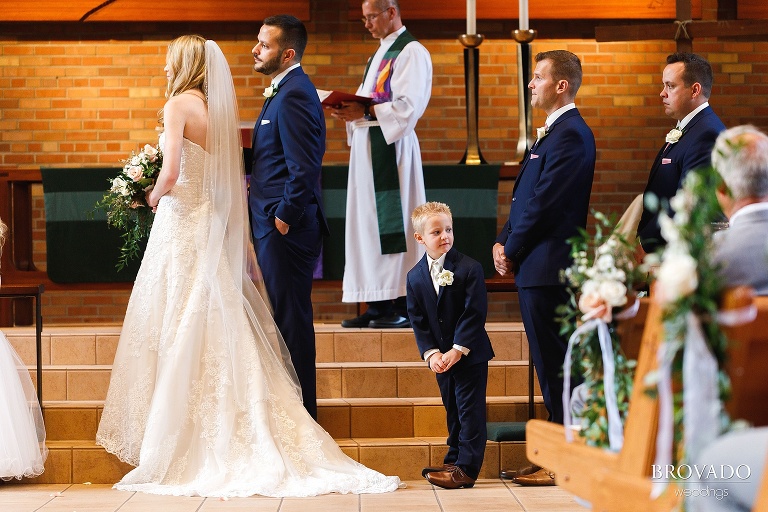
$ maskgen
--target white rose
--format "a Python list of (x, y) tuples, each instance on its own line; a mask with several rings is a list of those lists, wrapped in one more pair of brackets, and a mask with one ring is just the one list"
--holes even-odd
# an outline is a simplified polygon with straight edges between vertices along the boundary
[(143, 171), (142, 167), (138, 166), (130, 166), (126, 171), (127, 176), (134, 182), (138, 181), (143, 178)]
[(696, 260), (688, 254), (680, 252), (671, 252), (667, 251), (664, 256), (664, 259), (659, 270), (657, 280), (660, 293), (660, 299), (662, 303), (670, 303), (690, 294), (695, 291), (698, 285), (697, 264)]
[(584, 282), (582, 286), (581, 291), (583, 295), (588, 295), (597, 294), (598, 292), (599, 283), (596, 281), (591, 279)]
[(437, 282), (439, 286), (447, 286), (452, 285), (454, 278), (454, 273), (448, 270), (442, 270), (437, 276)]
[(610, 254), (601, 254), (594, 265), (599, 271), (603, 272), (607, 272), (614, 268), (615, 264), (614, 257)]
[(598, 290), (599, 295), (604, 299), (606, 303), (612, 307), (623, 306), (627, 301), (626, 297), (627, 289), (625, 285), (618, 281), (611, 280), (601, 281)]
[(130, 161), (130, 165), (136, 166), (141, 164), (141, 159), (139, 155), (136, 155), (132, 157)]
[(679, 231), (673, 220), (665, 213), (661, 212), (658, 217), (658, 220), (660, 227), (662, 237), (669, 243), (676, 243), (680, 238)]
[(149, 162), (153, 162), (157, 161), (157, 156), (158, 152), (156, 148), (148, 144), (144, 146), (143, 152), (146, 156)]

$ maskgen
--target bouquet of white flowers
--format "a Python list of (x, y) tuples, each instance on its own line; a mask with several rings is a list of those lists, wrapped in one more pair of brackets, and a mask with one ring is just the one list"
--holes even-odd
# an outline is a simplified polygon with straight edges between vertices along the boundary
[[(643, 281), (645, 270), (636, 266), (634, 257), (635, 245), (613, 229), (616, 223), (600, 212), (593, 212), (596, 220), (594, 238), (581, 229), (581, 235), (570, 240), (573, 265), (563, 271), (563, 280), (569, 283), (570, 301), (558, 308), (562, 334), (571, 337), (563, 372), (570, 372), (579, 380), (583, 379), (586, 396), (583, 410), (575, 412), (580, 426), (579, 433), (589, 445), (617, 449), (622, 445), (623, 426), (628, 410), (628, 400), (631, 393), (635, 361), (627, 359), (622, 351), (615, 327), (616, 315), (628, 308), (634, 316), (636, 299), (634, 287)], [(564, 400), (565, 414), (570, 417), (570, 393)], [(570, 373), (566, 378), (566, 390), (570, 387)]]
[(116, 269), (121, 270), (133, 259), (139, 256), (141, 240), (148, 238), (154, 215), (146, 200), (146, 192), (151, 191), (162, 166), (163, 155), (160, 147), (147, 144), (139, 153), (132, 152), (130, 158), (123, 160), (124, 166), (117, 176), (110, 181), (111, 187), (100, 201), (96, 203), (95, 209), (106, 210), (108, 225), (123, 231), (123, 243)]

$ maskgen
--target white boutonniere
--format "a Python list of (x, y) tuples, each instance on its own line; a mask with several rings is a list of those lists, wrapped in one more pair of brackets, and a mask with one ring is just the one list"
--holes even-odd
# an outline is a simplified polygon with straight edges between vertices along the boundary
[(539, 140), (545, 137), (548, 133), (546, 127), (538, 127), (536, 130), (537, 136), (537, 140)]
[(448, 286), (452, 284), (454, 279), (454, 275), (453, 272), (443, 269), (437, 276), (437, 282), (439, 286)]
[(271, 85), (265, 89), (263, 93), (264, 97), (268, 99), (274, 96), (278, 91), (278, 86), (276, 85)]
[(679, 140), (683, 133), (682, 130), (678, 129), (679, 128), (674, 128), (668, 132), (665, 139), (667, 143), (671, 143), (669, 144), (675, 143)]

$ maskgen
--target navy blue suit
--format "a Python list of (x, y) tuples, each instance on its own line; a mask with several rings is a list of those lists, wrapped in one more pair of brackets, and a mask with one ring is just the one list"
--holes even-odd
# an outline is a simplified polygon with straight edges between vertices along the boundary
[[(710, 107), (706, 107), (692, 118), (683, 131), (683, 134), (676, 143), (664, 145), (657, 155), (652, 166), (644, 194), (653, 193), (660, 199), (670, 200), (682, 185), (683, 179), (689, 171), (696, 168), (711, 165), (711, 152), (717, 137), (726, 127)], [(644, 250), (649, 253), (665, 243), (661, 235), (657, 213), (644, 209), (637, 232)]]
[(521, 312), (532, 358), (535, 366), (550, 421), (562, 423), (562, 368), (567, 342), (559, 334), (559, 326), (555, 320), (557, 306), (568, 301), (567, 289), (561, 278), (560, 272), (571, 265), (570, 246), (565, 240), (578, 234), (578, 228), (585, 228), (586, 224), (596, 156), (594, 136), (576, 108), (565, 112), (555, 120), (546, 136), (536, 142), (524, 159), (515, 183), (509, 217), (496, 241), (504, 246), (504, 253), (513, 263)]
[(438, 295), (435, 291), (425, 255), (407, 274), (407, 299), (408, 313), (421, 356), (431, 349), (437, 349), (444, 353), (457, 344), (470, 350), (468, 355), (463, 357), (447, 372), (435, 374), (446, 410), (449, 435), (447, 442), (449, 449), (443, 461), (447, 464), (457, 464), (470, 477), (477, 478), (482, 465), (487, 438), (486, 423), (486, 397), (488, 362), (495, 355), (485, 328), (487, 313), (487, 294), (482, 266), (476, 261), (452, 248), (446, 255), (444, 269), (453, 272), (454, 278), (452, 285), (440, 286)]
[[(311, 297), (313, 271), (321, 250), (323, 236), (329, 233), (322, 205), (320, 175), (325, 146), (325, 119), (315, 87), (299, 66), (290, 71), (279, 84), (277, 94), (266, 101), (254, 128), (253, 143), (253, 166), (251, 175), (249, 204), (254, 244), (277, 325), (284, 338), (302, 387), (304, 405), (313, 417), (317, 418), (316, 395), (315, 338)], [(285, 237), (275, 228), (275, 216), (291, 226)]]

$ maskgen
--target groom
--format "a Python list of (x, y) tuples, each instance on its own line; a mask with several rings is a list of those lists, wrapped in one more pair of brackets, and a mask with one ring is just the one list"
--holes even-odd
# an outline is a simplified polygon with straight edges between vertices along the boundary
[(264, 92), (266, 100), (254, 129), (253, 140), (253, 159), (249, 203), (254, 244), (277, 325), (284, 338), (301, 385), (304, 405), (313, 418), (317, 418), (316, 392), (315, 339), (311, 298), (313, 271), (321, 250), (322, 236), (329, 233), (322, 205), (320, 186), (320, 171), (325, 148), (325, 120), (315, 87), (299, 65), (307, 43), (307, 31), (302, 22), (291, 15), (276, 15), (265, 19), (253, 51), (255, 71), (271, 77), (271, 85)]

